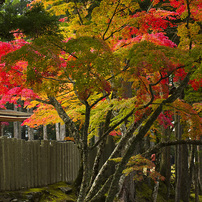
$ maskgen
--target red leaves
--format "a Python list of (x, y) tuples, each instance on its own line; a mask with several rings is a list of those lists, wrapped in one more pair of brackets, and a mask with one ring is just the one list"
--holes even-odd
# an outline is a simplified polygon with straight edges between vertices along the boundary
[(140, 12), (138, 12), (134, 15), (131, 17), (135, 18), (135, 19), (139, 25), (139, 29), (137, 30), (133, 30), (133, 34), (135, 32), (136, 35), (148, 33), (149, 31), (149, 30), (154, 32), (155, 33), (163, 31), (169, 26), (169, 27), (173, 27), (174, 25), (168, 19), (168, 18), (172, 19), (176, 19), (177, 13), (163, 10), (157, 10), (153, 8), (149, 10), (149, 12), (144, 11)]
[(150, 41), (158, 45), (160, 45), (170, 47), (176, 47), (177, 45), (173, 42), (170, 40), (169, 39), (169, 38), (162, 33), (157, 33), (153, 34), (144, 34), (142, 38), (142, 40), (145, 40)]
[(0, 60), (2, 56), (6, 55), (6, 54), (15, 50), (15, 48), (11, 43), (1, 42), (0, 40)]
[(159, 124), (163, 126), (165, 129), (169, 127), (167, 126), (173, 126), (172, 121), (173, 121), (172, 116), (172, 112), (170, 111), (164, 111), (164, 112), (160, 114), (157, 120)]
[(175, 73), (175, 75), (173, 81), (176, 82), (180, 80), (182, 81), (186, 76), (187, 74), (183, 68), (178, 69)]
[(189, 83), (193, 88), (196, 92), (200, 87), (201, 89), (202, 86), (202, 79), (194, 79), (190, 81), (189, 82)]
[(108, 135), (115, 136), (120, 136), (121, 134), (121, 132), (119, 131), (115, 131), (115, 130), (109, 133), (111, 134)]
[(4, 93), (1, 98), (0, 102), (0, 106), (3, 107), (7, 102), (17, 104), (17, 102), (19, 98), (20, 97), (21, 97), (25, 100), (25, 104), (26, 106), (29, 102), (30, 101), (34, 99), (38, 98), (40, 97), (36, 94), (30, 89), (25, 88), (21, 87), (15, 87), (5, 92)]
[(101, 91), (103, 91), (103, 90), (107, 92), (108, 93), (112, 92), (111, 91), (111, 86), (109, 82), (107, 81), (102, 81), (101, 84)]

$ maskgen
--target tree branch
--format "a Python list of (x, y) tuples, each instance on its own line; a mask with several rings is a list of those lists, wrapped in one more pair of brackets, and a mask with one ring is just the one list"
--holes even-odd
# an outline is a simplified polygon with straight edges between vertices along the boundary
[(110, 93), (108, 93), (104, 95), (97, 100), (92, 104), (91, 103), (90, 108), (92, 108), (100, 101), (110, 95)]
[(103, 35), (102, 39), (105, 40), (105, 36), (108, 31), (113, 19), (116, 14), (116, 11), (120, 3), (120, 0), (118, 0), (117, 5), (113, 13), (112, 17), (111, 17), (107, 27)]
[(202, 145), (202, 140), (177, 140), (173, 141), (161, 142), (156, 145), (153, 147), (149, 149), (145, 152), (141, 155), (148, 158), (151, 154), (156, 153), (163, 147), (172, 146), (172, 145), (187, 144), (198, 145)]
[(50, 104), (53, 105), (61, 119), (62, 119), (67, 127), (68, 130), (70, 134), (70, 136), (74, 137), (76, 143), (79, 149), (81, 148), (81, 144), (78, 130), (77, 129), (74, 122), (71, 119), (66, 113), (59, 102), (58, 102), (56, 98), (52, 96), (48, 96), (49, 100), (50, 100)]
[(77, 11), (77, 15), (78, 14), (81, 25), (83, 25), (83, 21), (80, 14), (77, 4), (76, 0), (74, 0), (75, 6)]

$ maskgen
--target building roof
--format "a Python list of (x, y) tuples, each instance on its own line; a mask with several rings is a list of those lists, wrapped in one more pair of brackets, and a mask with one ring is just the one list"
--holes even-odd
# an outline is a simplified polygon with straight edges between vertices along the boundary
[(0, 109), (0, 122), (10, 122), (19, 121), (23, 121), (28, 118), (33, 114), (31, 113), (21, 112), (12, 110), (8, 110)]

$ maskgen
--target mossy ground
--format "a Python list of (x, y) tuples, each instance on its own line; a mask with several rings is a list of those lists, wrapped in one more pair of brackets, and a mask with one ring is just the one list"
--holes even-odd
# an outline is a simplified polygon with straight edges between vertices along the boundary
[[(138, 182), (137, 186), (136, 187), (136, 198), (138, 202), (152, 202), (152, 192), (154, 184), (152, 182), (149, 186), (148, 183), (149, 182)], [(158, 192), (157, 202), (174, 202), (175, 200), (175, 193), (174, 186), (171, 188), (170, 193), (170, 198), (168, 199), (166, 198), (167, 194), (167, 190), (166, 186), (164, 182), (160, 182), (160, 184)], [(190, 202), (194, 202), (195, 200), (195, 195), (196, 194), (192, 193), (190, 195)], [(202, 202), (202, 195), (199, 195), (199, 202)]]
[[(63, 193), (59, 188), (61, 187), (65, 187), (68, 185), (64, 182), (60, 182), (55, 184), (54, 184), (39, 188), (31, 188), (27, 190), (23, 190), (10, 192), (1, 192), (0, 195), (0, 201), (1, 201), (5, 202), (10, 201), (13, 199), (18, 199), (18, 201), (25, 202), (31, 201), (44, 202), (72, 202), (76, 201), (76, 197), (74, 193), (72, 192), (68, 194)], [(71, 187), (70, 185), (67, 186)]]

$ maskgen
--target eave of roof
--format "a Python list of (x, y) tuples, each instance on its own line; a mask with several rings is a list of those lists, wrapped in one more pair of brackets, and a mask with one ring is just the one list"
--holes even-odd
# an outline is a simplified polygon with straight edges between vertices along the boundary
[(20, 112), (19, 111), (7, 110), (0, 109), (0, 122), (8, 122), (19, 121), (23, 121), (28, 118), (32, 115), (32, 113)]

